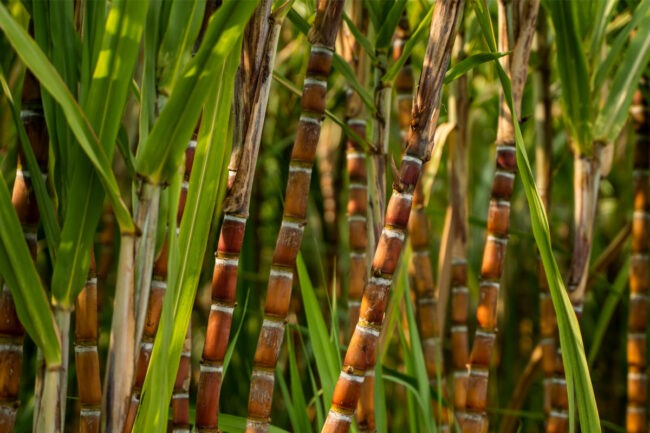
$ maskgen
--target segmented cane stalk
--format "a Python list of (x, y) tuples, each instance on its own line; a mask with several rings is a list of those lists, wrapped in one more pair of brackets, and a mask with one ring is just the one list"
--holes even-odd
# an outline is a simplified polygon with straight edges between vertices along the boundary
[(307, 203), (312, 168), (326, 103), (327, 81), (331, 67), (334, 43), (340, 23), (345, 0), (329, 0), (319, 2), (315, 21), (309, 34), (309, 40), (312, 45), (308, 62), (301, 103), (301, 114), (296, 138), (292, 151), (282, 222), (275, 249), (270, 273), (264, 310), (264, 319), (255, 354), (248, 406), (247, 433), (262, 432), (268, 431), (274, 383), (274, 371), (278, 358), (284, 334), (285, 322), (290, 302), (293, 277), (293, 267), (301, 244), (306, 218)]
[[(163, 300), (167, 286), (167, 267), (168, 263), (167, 244), (167, 239), (165, 239), (162, 249), (155, 261), (153, 267), (148, 303), (143, 328), (142, 338), (136, 360), (135, 378), (133, 388), (123, 432), (130, 433), (133, 427), (141, 394), (152, 353), (154, 340), (162, 311)], [(179, 225), (183, 214), (196, 146), (196, 136), (197, 126), (194, 137), (190, 142), (185, 152), (184, 180), (181, 187), (177, 217)], [(177, 379), (182, 366), (189, 363), (190, 352), (184, 349), (177, 374)]]
[(429, 131), (437, 122), (442, 83), (448, 64), (454, 40), (457, 22), (461, 13), (463, 0), (441, 0), (436, 3), (417, 96), (412, 110), (409, 135), (399, 171), (386, 212), (386, 222), (373, 259), (371, 273), (363, 294), (359, 319), (346, 354), (343, 367), (335, 388), (332, 405), (323, 428), (322, 433), (348, 432), (360, 394), (365, 372), (373, 368), (376, 358), (376, 347), (384, 316), (388, 294), (404, 243), (415, 187), (420, 176), (423, 162), (427, 160), (430, 150), (428, 144)]
[(190, 420), (190, 404), (189, 397), (191, 373), (191, 321), (183, 345), (183, 350), (178, 369), (173, 390), (171, 403), (172, 411), (172, 433), (188, 433), (191, 431)]
[[(470, 373), (467, 397), (467, 412), (464, 417), (462, 425), (462, 433), (483, 432), (487, 431), (489, 422), (486, 411), (489, 371), (490, 362), (495, 342), (497, 330), (497, 309), (498, 297), (509, 232), (510, 202), (514, 185), (516, 166), (516, 154), (514, 128), (512, 115), (501, 95), (500, 113), (498, 121), (496, 144), (496, 169), (493, 181), (487, 221), (487, 237), (484, 249), (480, 277), (479, 304), (477, 310), (477, 327), (470, 357)], [(507, 56), (500, 59), (503, 67), (509, 74), (513, 83), (513, 93), (515, 110), (520, 110), (522, 96), (527, 74), (528, 60), (534, 32), (539, 2), (534, 0), (528, 2), (525, 18), (520, 29), (514, 29), (516, 40), (512, 56)], [(499, 50), (504, 52), (509, 51), (507, 9), (506, 1), (499, 1)]]
[[(574, 240), (570, 267), (567, 278), (566, 287), (577, 318), (581, 318), (587, 284), (588, 270), (592, 248), (593, 233), (600, 180), (600, 163), (598, 154), (603, 147), (602, 143), (594, 143), (594, 150), (592, 155), (583, 154), (579, 149), (574, 152), (574, 174), (573, 178), (574, 198)], [(546, 428), (546, 433), (563, 433), (569, 430), (569, 419), (568, 410), (569, 406), (567, 385), (561, 349), (556, 343), (556, 348), (554, 364), (554, 376), (551, 383), (551, 409)]]
[(630, 262), (630, 301), (628, 325), (627, 352), (628, 373), (627, 380), (627, 396), (626, 427), (627, 433), (644, 433), (648, 431), (647, 416), (647, 380), (646, 337), (648, 298), (648, 281), (649, 267), (648, 256), (650, 237), (650, 184), (649, 180), (650, 158), (650, 109), (649, 96), (638, 90), (635, 94), (631, 111), (636, 137), (634, 152), (633, 178), (634, 192), (634, 207), (632, 227), (632, 244)]
[(98, 328), (97, 315), (97, 278), (94, 254), (91, 249), (91, 260), (88, 278), (84, 287), (76, 299), (75, 316), (75, 363), (80, 405), (79, 433), (95, 433), (99, 432), (101, 400), (102, 394), (97, 345)]
[(201, 363), (197, 399), (196, 425), (199, 432), (216, 432), (218, 424), (219, 400), (223, 376), (223, 363), (228, 344), (236, 298), (238, 263), (249, 211), (250, 198), (270, 87), (270, 75), (273, 69), (282, 19), (270, 13), (271, 2), (267, 0), (258, 6), (245, 31), (244, 51), (249, 59), (249, 63), (240, 67), (236, 86), (246, 98), (241, 107), (239, 133), (242, 139), (237, 144), (230, 161), (229, 189), (224, 204), (224, 217), (217, 249), (211, 290), (212, 300)]
[[(408, 269), (410, 284), (415, 294), (418, 329), (422, 343), (427, 373), (431, 385), (434, 389), (442, 391), (441, 395), (446, 395), (446, 383), (437, 316), (437, 298), (430, 255), (430, 233), (429, 228), (430, 222), (425, 210), (425, 198), (421, 181), (415, 186), (411, 213), (408, 224), (408, 234), (412, 249)], [(408, 135), (413, 96), (414, 78), (409, 60), (398, 74), (395, 85), (397, 93), (398, 116), (401, 134), (405, 141)], [(404, 15), (400, 21), (393, 46), (393, 56), (396, 61), (402, 55), (403, 47), (410, 36), (410, 29), (407, 17)], [(434, 413), (442, 431), (449, 431), (449, 411), (436, 401), (433, 401)]]
[[(538, 44), (537, 52), (540, 59), (535, 76), (535, 86), (538, 97), (535, 110), (537, 143), (536, 148), (536, 182), (539, 193), (548, 215), (550, 208), (551, 189), (552, 145), (553, 121), (551, 112), (552, 106), (552, 96), (550, 92), (551, 79), (550, 62), (550, 51), (547, 39), (547, 22), (541, 9), (537, 36)], [(541, 259), (538, 256), (538, 277), (540, 312), (540, 344), (542, 352), (542, 362), (544, 398), (544, 410), (547, 421), (551, 410), (552, 384), (555, 367), (556, 327), (556, 320), (547, 280)]]
[[(348, 137), (346, 158), (349, 180), (347, 210), (347, 217), (349, 234), (350, 260), (348, 298), (349, 335), (351, 336), (358, 320), (362, 294), (370, 264), (368, 253), (371, 247), (368, 241), (368, 183), (366, 162), (367, 156), (362, 147), (355, 139)], [(369, 371), (364, 381), (362, 395), (357, 408), (357, 426), (360, 432), (375, 432), (374, 395), (374, 371)], [(366, 83), (366, 64), (356, 39), (344, 24), (341, 33), (343, 56), (353, 68), (360, 83)], [(360, 97), (350, 87), (346, 108), (347, 125), (364, 140), (366, 139), (366, 124), (364, 107)], [(367, 25), (363, 12), (363, 4), (359, 2), (351, 2), (349, 15), (357, 27), (365, 31)]]
[[(14, 428), (16, 412), (19, 403), (18, 399), (23, 353), (23, 340), (25, 331), (18, 318), (14, 302), (8, 287), (3, 284), (0, 300), (0, 433), (11, 433)], [(26, 71), (22, 94), (21, 118), (41, 171), (46, 177), (48, 165), (48, 147), (49, 139), (41, 102), (40, 86), (30, 71)], [(31, 181), (31, 174), (22, 163), (22, 150), (20, 150), (12, 194), (12, 202), (20, 220), (24, 235), (33, 259), (35, 262), (37, 251), (37, 229), (40, 215)]]
[[(467, 242), (468, 236), (467, 213), (467, 150), (469, 138), (469, 101), (467, 76), (463, 75), (457, 79), (449, 101), (450, 122), (456, 123), (457, 127), (454, 140), (450, 142), (449, 164), (450, 168), (450, 196), (451, 220), (450, 224), (451, 250), (451, 279), (450, 283), (451, 295), (451, 334), (453, 381), (453, 400), (454, 414), (460, 426), (464, 418), (469, 372), (467, 367), (469, 360), (468, 321), (469, 292), (467, 286)], [(462, 61), (465, 56), (464, 47), (465, 40), (462, 25), (456, 40), (456, 53), (457, 61)], [(439, 309), (447, 306), (439, 305)]]

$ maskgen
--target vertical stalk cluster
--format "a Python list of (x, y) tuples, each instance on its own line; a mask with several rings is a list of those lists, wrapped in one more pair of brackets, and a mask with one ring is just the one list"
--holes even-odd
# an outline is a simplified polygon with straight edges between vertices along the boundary
[[(469, 374), (467, 367), (469, 356), (468, 329), (467, 325), (469, 301), (469, 292), (467, 286), (467, 239), (468, 235), (467, 218), (467, 150), (469, 139), (469, 101), (467, 76), (463, 75), (457, 79), (450, 102), (450, 120), (456, 123), (457, 129), (450, 147), (450, 197), (451, 219), (450, 225), (451, 249), (451, 330), (453, 381), (453, 404), (455, 416), (461, 425), (465, 409)], [(465, 56), (464, 49), (465, 37), (461, 28), (456, 40), (457, 61), (462, 61)], [(446, 308), (445, 304), (438, 308)]]
[(634, 209), (632, 227), (632, 241), (629, 285), (630, 283), (630, 300), (627, 345), (627, 360), (628, 366), (626, 428), (629, 433), (644, 433), (648, 431), (646, 407), (647, 403), (647, 381), (646, 338), (648, 299), (648, 277), (649, 271), (648, 256), (650, 237), (650, 185), (649, 180), (650, 158), (650, 109), (649, 96), (638, 90), (635, 94), (631, 111), (636, 137), (634, 152), (633, 179)]
[(97, 348), (98, 327), (97, 316), (97, 275), (94, 255), (91, 249), (91, 261), (88, 278), (82, 290), (76, 299), (75, 312), (75, 362), (80, 405), (79, 421), (80, 425), (79, 429), (80, 433), (98, 433), (100, 424), (100, 411), (102, 394), (98, 353)]
[(283, 339), (286, 318), (290, 302), (295, 261), (301, 244), (306, 218), (307, 204), (312, 168), (326, 104), (327, 82), (332, 63), (333, 49), (343, 10), (344, 0), (328, 0), (319, 2), (315, 21), (309, 34), (309, 41), (312, 45), (308, 62), (301, 103), (301, 114), (297, 134), (292, 151), (281, 226), (273, 257), (264, 310), (264, 319), (255, 354), (248, 405), (247, 433), (268, 431), (274, 383), (274, 369), (277, 363)]
[[(509, 232), (510, 206), (516, 171), (516, 153), (513, 117), (517, 113), (511, 113), (502, 95), (501, 99), (496, 142), (496, 169), (493, 180), (487, 223), (487, 237), (481, 265), (479, 303), (477, 310), (477, 327), (470, 357), (470, 373), (466, 403), (468, 411), (464, 417), (462, 427), (464, 433), (487, 431), (489, 422), (486, 411), (489, 371), (490, 362), (496, 339), (498, 314), (497, 309), (499, 292)], [(515, 42), (512, 55), (500, 58), (502, 65), (509, 75), (513, 83), (514, 110), (520, 110), (524, 84), (526, 80), (529, 56), (536, 22), (539, 0), (527, 1), (525, 13), (514, 27)], [(510, 50), (507, 13), (508, 6), (505, 1), (499, 1), (499, 51), (505, 52)], [(519, 4), (511, 6), (519, 9)]]
[[(25, 330), (19, 321), (14, 302), (8, 286), (3, 284), (0, 300), (0, 433), (12, 432), (15, 423), (23, 355), (23, 341)], [(22, 95), (21, 118), (41, 171), (46, 177), (48, 166), (48, 150), (49, 138), (42, 107), (40, 85), (28, 69), (25, 74)], [(40, 216), (33, 187), (31, 181), (31, 174), (22, 163), (22, 152), (20, 149), (12, 195), (12, 203), (18, 215), (29, 250), (35, 262), (37, 253), (37, 229)]]
[(423, 162), (428, 159), (430, 151), (428, 143), (429, 129), (437, 123), (442, 83), (448, 64), (454, 40), (457, 22), (462, 10), (463, 0), (441, 0), (436, 3), (417, 96), (411, 115), (410, 129), (399, 171), (386, 212), (386, 221), (373, 259), (370, 277), (366, 285), (361, 304), (360, 317), (347, 350), (343, 367), (335, 388), (332, 403), (322, 433), (348, 432), (359, 398), (366, 371), (373, 369), (376, 359), (376, 347), (379, 337), (390, 287), (403, 248), (415, 187), (420, 176)]

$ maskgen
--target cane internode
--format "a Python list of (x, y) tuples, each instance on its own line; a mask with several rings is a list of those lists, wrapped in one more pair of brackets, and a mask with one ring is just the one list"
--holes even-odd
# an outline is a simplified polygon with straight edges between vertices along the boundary
[(633, 202), (630, 271), (629, 282), (630, 287), (628, 321), (627, 354), (628, 371), (627, 378), (627, 395), (626, 428), (629, 433), (644, 433), (648, 432), (647, 415), (647, 380), (646, 337), (648, 298), (648, 275), (649, 263), (648, 258), (650, 231), (650, 179), (647, 174), (650, 167), (650, 104), (647, 98), (647, 82), (642, 84), (645, 88), (636, 91), (630, 111), (635, 133), (633, 168)]

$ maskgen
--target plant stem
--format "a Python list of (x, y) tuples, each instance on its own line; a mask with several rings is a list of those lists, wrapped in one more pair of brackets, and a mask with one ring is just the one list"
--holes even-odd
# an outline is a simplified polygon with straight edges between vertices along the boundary
[(135, 235), (130, 233), (122, 233), (120, 241), (120, 247), (110, 339), (107, 366), (105, 375), (102, 401), (101, 432), (105, 433), (122, 431), (128, 411), (130, 394), (134, 376), (135, 364), (135, 311), (134, 288), (134, 273)]
[(327, 82), (331, 67), (334, 45), (342, 15), (344, 0), (328, 0), (319, 2), (315, 21), (309, 33), (311, 48), (301, 102), (301, 114), (296, 138), (292, 151), (282, 222), (274, 253), (268, 285), (264, 311), (264, 319), (255, 354), (249, 399), (246, 433), (268, 432), (275, 377), (274, 373), (284, 336), (285, 322), (290, 302), (293, 277), (293, 270), (300, 247), (306, 222), (307, 205), (312, 168), (326, 104)]
[(373, 369), (376, 359), (376, 349), (393, 275), (397, 267), (404, 243), (407, 224), (409, 219), (414, 190), (421, 173), (421, 167), (429, 154), (429, 131), (437, 122), (442, 83), (448, 64), (455, 36), (456, 26), (462, 11), (463, 1), (440, 0), (435, 7), (416, 100), (412, 110), (411, 126), (400, 168), (386, 213), (386, 224), (382, 232), (373, 260), (371, 274), (364, 292), (359, 319), (346, 354), (343, 368), (335, 388), (332, 405), (323, 428), (322, 433), (348, 432), (358, 400), (366, 370)]
[[(632, 118), (636, 135), (636, 142), (634, 150), (633, 180), (634, 202), (630, 275), (630, 300), (627, 341), (627, 361), (628, 365), (626, 427), (628, 433), (646, 433), (648, 430), (646, 405), (647, 401), (647, 382), (646, 337), (649, 282), (648, 278), (649, 268), (648, 259), (650, 232), (650, 185), (649, 180), (650, 158), (650, 109), (649, 96), (637, 89), (631, 109)], [(646, 92), (650, 89), (646, 82)]]
[[(501, 94), (496, 143), (497, 158), (488, 213), (487, 238), (483, 254), (476, 332), (470, 356), (470, 373), (467, 398), (467, 414), (463, 417), (462, 428), (463, 433), (488, 430), (489, 420), (486, 411), (489, 371), (490, 363), (497, 333), (497, 310), (500, 285), (509, 233), (510, 211), (510, 201), (514, 185), (516, 166), (516, 154), (513, 116), (519, 112), (528, 68), (528, 60), (532, 43), (539, 4), (539, 0), (532, 0), (527, 3), (525, 15), (520, 28), (513, 29), (514, 41), (513, 54), (499, 59), (502, 65), (512, 79), (516, 113), (511, 113)], [(498, 2), (499, 10), (499, 50), (505, 52), (509, 50), (507, 8), (513, 6), (506, 1), (502, 0)]]
[(99, 361), (97, 349), (98, 324), (97, 319), (97, 277), (95, 273), (95, 260), (91, 248), (91, 261), (88, 278), (85, 285), (76, 300), (75, 317), (75, 362), (80, 405), (80, 433), (95, 433), (99, 432), (101, 399), (102, 394), (100, 378)]
[(66, 403), (67, 395), (67, 386), (69, 359), (70, 331), (71, 313), (71, 309), (63, 309), (56, 305), (53, 307), (56, 324), (60, 334), (62, 358), (59, 370), (60, 375), (58, 384), (59, 392), (54, 403), (50, 402), (48, 404), (55, 404), (59, 411), (59, 417), (61, 429), (65, 424)]
[(61, 415), (57, 404), (61, 389), (61, 366), (46, 366), (43, 379), (42, 391), (36, 401), (35, 414), (36, 414), (34, 430), (35, 433), (58, 433), (62, 432)]
[[(349, 337), (351, 337), (359, 317), (362, 296), (370, 265), (368, 253), (374, 251), (374, 242), (368, 242), (376, 236), (369, 236), (368, 223), (368, 193), (367, 156), (361, 144), (349, 136), (347, 140), (346, 163), (349, 178), (348, 191), (347, 215), (350, 255), (349, 253), (348, 308)], [(369, 370), (364, 380), (356, 415), (358, 429), (362, 432), (375, 430), (374, 391), (374, 370)], [(362, 51), (353, 34), (347, 28), (347, 24), (343, 24), (341, 33), (344, 57), (352, 67), (360, 83), (367, 84), (367, 69)], [(361, 139), (366, 140), (366, 123), (364, 105), (359, 95), (350, 87), (346, 107), (346, 123)], [(351, 2), (350, 18), (355, 25), (366, 33), (368, 23), (361, 2)]]
[(142, 332), (147, 309), (151, 282), (155, 251), (156, 231), (158, 223), (159, 203), (161, 189), (160, 185), (154, 185), (143, 179), (136, 215), (136, 224), (142, 231), (143, 235), (136, 242), (136, 289), (135, 293), (136, 299), (136, 347), (139, 347), (142, 337)]
[[(445, 250), (450, 252), (449, 268), (447, 280), (442, 282), (439, 276), (439, 292), (444, 292), (449, 285), (451, 293), (451, 334), (453, 377), (453, 400), (455, 416), (458, 420), (459, 425), (462, 424), (466, 403), (469, 374), (467, 367), (469, 359), (469, 348), (467, 323), (469, 304), (469, 291), (467, 287), (467, 244), (468, 238), (467, 207), (467, 151), (469, 140), (469, 114), (468, 77), (464, 75), (457, 80), (449, 100), (450, 121), (456, 123), (458, 127), (450, 146), (450, 213), (448, 249), (443, 250), (441, 244), (441, 255)], [(456, 40), (457, 62), (463, 60), (465, 56), (464, 47), (465, 39), (462, 25)], [(438, 308), (440, 329), (444, 331), (446, 303), (441, 294)]]
[(224, 201), (224, 214), (213, 273), (211, 307), (201, 365), (197, 398), (196, 424), (199, 431), (214, 431), (218, 426), (219, 399), (223, 376), (223, 364), (228, 343), (236, 297), (238, 265), (249, 211), (250, 199), (270, 88), (272, 74), (282, 22), (282, 15), (271, 14), (271, 1), (265, 0), (256, 9), (245, 31), (244, 51), (249, 59), (248, 64), (240, 66), (236, 83), (236, 91), (244, 100), (237, 117), (236, 139), (229, 166), (230, 174), (228, 191)]
[(189, 396), (191, 373), (191, 321), (190, 323), (183, 346), (183, 350), (176, 378), (172, 395), (172, 433), (183, 433), (191, 431), (190, 418), (190, 405)]

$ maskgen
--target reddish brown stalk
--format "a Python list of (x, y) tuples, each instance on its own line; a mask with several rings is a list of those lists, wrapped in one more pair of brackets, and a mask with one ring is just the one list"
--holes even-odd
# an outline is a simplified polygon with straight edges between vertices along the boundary
[[(510, 201), (514, 184), (516, 168), (515, 139), (512, 116), (501, 96), (501, 102), (496, 141), (497, 152), (496, 167), (488, 213), (487, 236), (482, 262), (479, 301), (477, 312), (477, 327), (470, 357), (470, 373), (467, 397), (467, 411), (462, 423), (462, 433), (484, 432), (488, 430), (489, 421), (486, 411), (489, 369), (497, 331), (497, 304), (509, 230), (510, 208)], [(530, 0), (527, 5), (521, 28), (514, 29), (515, 42), (512, 55), (500, 58), (503, 67), (508, 72), (513, 83), (513, 94), (515, 110), (520, 110), (522, 96), (527, 74), (528, 62), (539, 4), (539, 0)], [(504, 52), (509, 51), (506, 1), (499, 1), (499, 51)]]
[[(15, 423), (23, 355), (23, 340), (25, 331), (18, 318), (14, 302), (8, 287), (4, 284), (0, 296), (0, 433), (12, 433)], [(48, 133), (42, 109), (40, 86), (30, 71), (26, 71), (23, 87), (22, 97), (21, 118), (42, 174), (46, 176), (48, 165)], [(40, 215), (31, 181), (30, 173), (22, 163), (22, 150), (20, 150), (12, 196), (12, 203), (17, 213), (33, 260), (36, 261), (37, 249), (37, 229)]]
[[(450, 100), (450, 120), (457, 124), (456, 132), (450, 146), (450, 207), (451, 213), (449, 230), (451, 259), (449, 265), (449, 282), (439, 282), (442, 291), (442, 284), (450, 284), (451, 298), (451, 335), (453, 378), (453, 398), (454, 414), (460, 426), (463, 419), (466, 403), (469, 374), (467, 366), (469, 361), (469, 348), (467, 323), (469, 302), (469, 292), (467, 286), (467, 244), (468, 234), (467, 211), (467, 150), (469, 139), (469, 100), (467, 75), (462, 75), (456, 82), (453, 96)], [(465, 57), (464, 48), (464, 33), (461, 28), (456, 40), (457, 61), (461, 61)], [(443, 330), (446, 305), (445, 300), (441, 299), (438, 309), (440, 318), (438, 323)]]
[[(648, 257), (650, 237), (650, 184), (649, 180), (650, 158), (650, 103), (648, 94), (637, 90), (631, 109), (631, 115), (636, 135), (636, 141), (634, 151), (633, 180), (634, 207), (632, 233), (632, 244), (630, 262), (630, 300), (627, 343), (627, 361), (628, 365), (626, 427), (627, 433), (644, 433), (648, 432), (647, 413), (647, 380), (646, 337), (649, 283), (648, 279), (649, 269)], [(646, 83), (646, 91), (650, 90)]]
[[(414, 192), (411, 213), (408, 224), (408, 233), (412, 251), (408, 268), (410, 286), (415, 295), (418, 329), (422, 343), (427, 373), (431, 385), (440, 392), (440, 395), (446, 396), (446, 388), (444, 366), (442, 355), (441, 341), (437, 317), (437, 306), (438, 298), (435, 288), (432, 265), (430, 255), (430, 221), (426, 213), (425, 196), (423, 189), (424, 176), (417, 183)], [(399, 72), (396, 82), (398, 109), (398, 115), (401, 133), (405, 141), (408, 135), (413, 96), (414, 80), (410, 62)], [(393, 55), (396, 60), (401, 56), (404, 45), (410, 36), (410, 29), (407, 17), (403, 15), (397, 30), (397, 37), (394, 44)], [(449, 431), (449, 411), (438, 402), (433, 401), (434, 413), (441, 431)], [(426, 172), (426, 167), (422, 170)]]
[(88, 278), (84, 287), (77, 298), (75, 310), (75, 361), (80, 407), (79, 433), (98, 433), (100, 424), (100, 413), (102, 392), (97, 347), (98, 324), (97, 319), (97, 279), (94, 255), (91, 249), (91, 261)]
[[(368, 241), (368, 201), (367, 156), (361, 144), (349, 136), (347, 143), (347, 151), (346, 156), (349, 179), (347, 210), (347, 217), (349, 234), (350, 260), (348, 299), (349, 335), (351, 336), (358, 320), (362, 294), (369, 268), (369, 251), (371, 247)], [(357, 409), (357, 426), (360, 432), (375, 432), (374, 395), (374, 375), (369, 373), (364, 380), (363, 389), (364, 398), (360, 399)], [(365, 57), (351, 32), (344, 23), (341, 34), (343, 56), (353, 68), (360, 83), (365, 84), (367, 80)], [(360, 97), (353, 90), (349, 88), (346, 110), (346, 120), (348, 127), (363, 139), (366, 140), (366, 123), (364, 107)], [(357, 28), (365, 30), (367, 25), (363, 12), (363, 4), (359, 2), (351, 2), (349, 14)]]
[[(538, 43), (537, 53), (540, 60), (537, 74), (535, 74), (535, 82), (538, 99), (535, 110), (537, 139), (536, 154), (536, 183), (547, 214), (549, 213), (551, 193), (552, 141), (553, 126), (552, 112), (552, 96), (550, 92), (551, 79), (550, 62), (550, 48), (547, 41), (547, 22), (542, 8), (540, 15), (537, 37)], [(538, 278), (540, 313), (540, 344), (542, 352), (542, 359), (541, 364), (544, 377), (543, 381), (544, 397), (544, 410), (547, 421), (550, 415), (554, 372), (555, 368), (556, 326), (556, 319), (547, 281), (541, 258), (538, 257)]]
[(410, 128), (403, 159), (386, 212), (386, 224), (383, 230), (373, 259), (371, 273), (363, 295), (359, 319), (346, 354), (343, 368), (334, 391), (332, 405), (323, 429), (322, 433), (342, 433), (348, 431), (359, 399), (365, 372), (373, 369), (376, 359), (376, 346), (380, 333), (391, 283), (403, 248), (415, 187), (420, 176), (423, 162), (429, 158), (429, 130), (436, 125), (439, 113), (438, 109), (444, 76), (447, 68), (454, 40), (457, 22), (462, 11), (463, 0), (441, 0), (436, 3), (417, 96), (412, 109)]
[(184, 342), (182, 356), (179, 365), (172, 395), (172, 433), (186, 433), (191, 431), (190, 420), (190, 405), (189, 396), (191, 373), (191, 321)]
[(201, 364), (197, 400), (196, 426), (200, 432), (217, 432), (220, 391), (222, 383), (223, 365), (228, 343), (236, 297), (238, 262), (249, 212), (250, 198), (270, 87), (271, 78), (282, 20), (271, 12), (271, 1), (266, 0), (259, 5), (245, 31), (242, 61), (238, 74), (236, 86), (243, 98), (237, 114), (237, 132), (240, 136), (230, 160), (229, 188), (224, 205), (224, 216), (217, 250), (212, 283), (212, 301)]
[(331, 67), (334, 44), (340, 23), (344, 4), (344, 0), (328, 0), (319, 2), (315, 21), (309, 33), (309, 41), (312, 45), (308, 62), (301, 103), (302, 110), (296, 138), (292, 151), (282, 222), (274, 253), (267, 291), (264, 313), (264, 319), (255, 354), (248, 405), (247, 433), (268, 432), (274, 383), (274, 371), (279, 355), (284, 334), (285, 323), (291, 298), (293, 270), (302, 239), (305, 223), (311, 173), (326, 103), (327, 81)]

